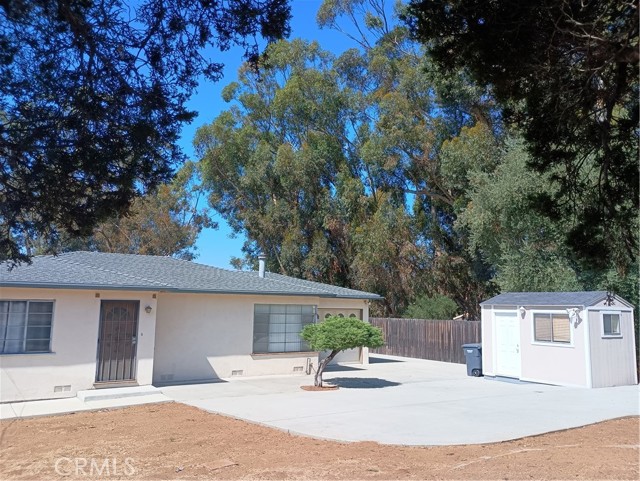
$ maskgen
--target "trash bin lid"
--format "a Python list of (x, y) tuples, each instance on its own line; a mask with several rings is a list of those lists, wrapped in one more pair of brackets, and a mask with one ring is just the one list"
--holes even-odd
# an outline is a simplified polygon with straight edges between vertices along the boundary
[(481, 349), (482, 345), (481, 343), (469, 343), (467, 344), (463, 344), (462, 347), (463, 349), (468, 348), (472, 348)]

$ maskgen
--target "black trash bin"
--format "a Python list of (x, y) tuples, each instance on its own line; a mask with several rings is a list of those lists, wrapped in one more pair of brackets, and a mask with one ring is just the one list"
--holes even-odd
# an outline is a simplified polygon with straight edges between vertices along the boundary
[(465, 355), (467, 368), (467, 372), (468, 376), (478, 377), (482, 376), (482, 345), (479, 343), (471, 343), (462, 345)]

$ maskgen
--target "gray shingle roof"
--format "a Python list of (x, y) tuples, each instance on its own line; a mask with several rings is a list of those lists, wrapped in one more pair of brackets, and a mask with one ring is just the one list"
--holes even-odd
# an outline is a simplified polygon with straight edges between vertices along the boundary
[(232, 271), (167, 257), (89, 252), (72, 252), (54, 256), (35, 256), (31, 265), (21, 264), (10, 271), (6, 263), (0, 264), (0, 286), (9, 287), (69, 288), (88, 289), (149, 290), (181, 292), (252, 294), (293, 295), (363, 299), (381, 299), (376, 294), (307, 281), (268, 272), (263, 279), (256, 272)]
[(591, 306), (605, 299), (607, 291), (580, 291), (578, 292), (507, 292), (498, 295), (481, 303), (481, 305), (501, 305), (548, 306)]

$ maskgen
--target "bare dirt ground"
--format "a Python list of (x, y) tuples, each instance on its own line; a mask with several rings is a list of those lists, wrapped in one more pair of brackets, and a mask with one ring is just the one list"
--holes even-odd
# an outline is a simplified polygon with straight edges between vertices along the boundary
[(639, 479), (640, 417), (624, 418), (575, 429), (496, 444), (434, 447), (404, 447), (365, 442), (343, 443), (306, 438), (231, 418), (215, 415), (177, 403), (133, 407), (124, 409), (1, 422), (0, 479), (266, 479), (342, 480), (425, 479)]

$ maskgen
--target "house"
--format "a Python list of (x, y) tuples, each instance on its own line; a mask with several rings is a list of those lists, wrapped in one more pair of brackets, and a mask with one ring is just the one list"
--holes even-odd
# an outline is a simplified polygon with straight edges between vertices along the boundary
[(589, 292), (538, 292), (504, 293), (481, 303), (483, 373), (489, 376), (500, 376), (528, 381), (558, 385), (589, 387), (602, 387), (637, 384), (637, 377), (633, 306), (623, 299), (603, 291)]
[[(20, 265), (10, 271), (6, 265), (0, 265), (0, 400), (4, 402), (76, 396), (77, 391), (105, 387), (205, 381), (234, 376), (250, 376), (307, 372), (318, 363), (318, 352), (312, 352), (299, 336), (302, 327), (330, 314), (350, 316), (368, 320), (368, 302), (380, 298), (374, 294), (297, 279), (264, 271), (264, 258), (260, 259), (260, 272), (231, 271), (166, 257), (86, 252), (73, 252), (55, 256), (36, 256), (31, 265)], [(346, 353), (342, 360), (368, 363), (368, 351), (364, 349)]]

